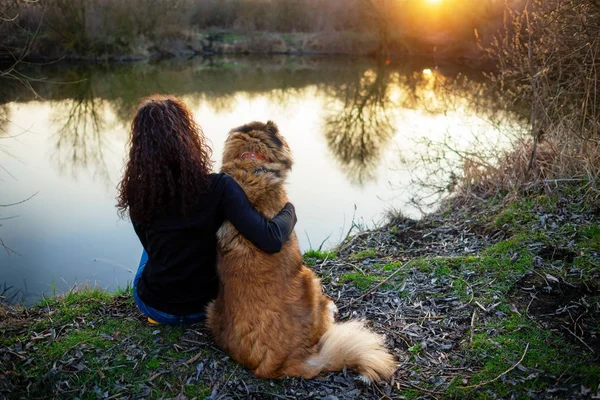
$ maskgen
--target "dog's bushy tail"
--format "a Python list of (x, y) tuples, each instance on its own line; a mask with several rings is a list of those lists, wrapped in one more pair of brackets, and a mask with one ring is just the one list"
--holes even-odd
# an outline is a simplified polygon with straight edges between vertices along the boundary
[(355, 320), (346, 322), (334, 324), (321, 338), (318, 345), (319, 352), (306, 360), (307, 367), (317, 373), (327, 371), (341, 371), (345, 366), (349, 369), (357, 371), (366, 383), (388, 380), (392, 376), (396, 364), (394, 358), (385, 348), (382, 337), (372, 332), (365, 327), (364, 321)]

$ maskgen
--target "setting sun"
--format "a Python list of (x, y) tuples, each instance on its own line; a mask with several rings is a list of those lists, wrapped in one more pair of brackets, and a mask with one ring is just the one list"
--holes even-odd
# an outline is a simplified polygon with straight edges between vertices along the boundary
[(438, 4), (442, 2), (444, 0), (426, 0), (424, 1), (430, 4)]

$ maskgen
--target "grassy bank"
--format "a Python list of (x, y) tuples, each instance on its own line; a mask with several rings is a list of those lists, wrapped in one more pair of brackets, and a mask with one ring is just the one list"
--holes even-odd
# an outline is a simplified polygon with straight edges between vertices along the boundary
[(112, 295), (93, 290), (70, 293), (25, 310), (4, 305), (0, 310), (0, 394), (12, 398), (125, 398), (136, 397), (163, 398), (332, 398), (480, 398), (509, 397), (557, 398), (598, 396), (600, 381), (600, 228), (597, 205), (582, 201), (578, 189), (564, 187), (552, 194), (509, 200), (497, 199), (432, 214), (418, 221), (397, 217), (381, 229), (360, 232), (332, 252), (309, 251), (304, 259), (322, 277), (325, 291), (337, 302), (341, 320), (365, 316), (375, 330), (386, 335), (386, 342), (397, 358), (400, 366), (392, 381), (368, 388), (355, 380), (355, 373), (333, 373), (308, 381), (293, 379), (278, 381), (259, 380), (218, 350), (202, 326), (173, 327), (148, 325), (137, 310), (129, 292)]

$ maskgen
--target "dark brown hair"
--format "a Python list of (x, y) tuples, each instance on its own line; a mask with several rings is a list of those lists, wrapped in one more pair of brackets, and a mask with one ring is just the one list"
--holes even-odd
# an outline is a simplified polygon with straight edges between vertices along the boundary
[(127, 216), (127, 210), (132, 221), (138, 223), (150, 223), (154, 217), (165, 212), (166, 208), (178, 207), (183, 215), (198, 201), (198, 196), (207, 191), (209, 183), (208, 176), (211, 171), (212, 163), (210, 159), (212, 151), (208, 145), (201, 129), (195, 122), (191, 113), (184, 103), (175, 97), (161, 96), (152, 96), (143, 100), (132, 123), (129, 154), (123, 177), (118, 186), (117, 206), (121, 217)]

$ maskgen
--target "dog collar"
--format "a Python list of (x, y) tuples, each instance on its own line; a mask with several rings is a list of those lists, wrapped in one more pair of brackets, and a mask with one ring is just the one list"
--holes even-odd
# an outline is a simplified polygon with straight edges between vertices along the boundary
[(255, 152), (245, 152), (241, 154), (240, 159), (240, 160), (251, 159), (255, 159), (263, 161), (268, 162), (267, 158), (262, 155), (262, 154)]

